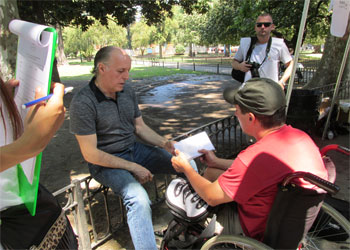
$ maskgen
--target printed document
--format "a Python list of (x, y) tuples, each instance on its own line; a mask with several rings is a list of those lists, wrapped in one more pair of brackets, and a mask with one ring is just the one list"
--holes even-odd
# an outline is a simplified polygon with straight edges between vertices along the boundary
[(185, 154), (187, 160), (191, 160), (201, 155), (202, 154), (197, 151), (202, 149), (211, 150), (215, 150), (215, 148), (210, 140), (210, 139), (205, 131), (204, 131), (192, 136), (187, 138), (179, 142), (174, 144), (174, 147)]

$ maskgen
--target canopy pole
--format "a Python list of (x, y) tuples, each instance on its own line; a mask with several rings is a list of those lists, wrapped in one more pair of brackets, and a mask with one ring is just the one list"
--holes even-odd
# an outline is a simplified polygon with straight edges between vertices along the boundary
[(294, 60), (291, 76), (290, 75), (286, 96), (286, 114), (287, 116), (289, 104), (292, 90), (293, 90), (294, 79), (296, 71), (300, 48), (301, 47), (302, 37), (304, 32), (308, 11), (310, 0), (304, 0), (304, 5), (302, 17), (299, 29), (298, 37), (296, 47), (295, 49)]
[(328, 114), (324, 130), (323, 129), (322, 139), (323, 141), (325, 137), (328, 129), (332, 112), (336, 101), (336, 97), (338, 96), (339, 86), (340, 88), (340, 82), (342, 78), (344, 70), (348, 55), (349, 51), (350, 43), (350, 34), (348, 37), (346, 46), (342, 61), (339, 73), (338, 74), (337, 80), (331, 104), (330, 110)]

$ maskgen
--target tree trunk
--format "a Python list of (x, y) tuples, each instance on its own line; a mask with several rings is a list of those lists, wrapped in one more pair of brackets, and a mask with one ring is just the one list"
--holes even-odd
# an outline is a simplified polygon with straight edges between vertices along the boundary
[[(322, 86), (336, 82), (339, 72), (341, 64), (344, 54), (346, 44), (346, 40), (332, 36), (329, 34), (326, 40), (323, 55), (317, 70), (315, 74), (309, 83), (304, 88), (312, 88)], [(342, 79), (344, 80), (350, 78), (350, 58), (348, 55), (345, 68)]]
[(226, 44), (225, 47), (225, 57), (229, 57), (230, 55), (230, 45)]
[(189, 56), (192, 57), (193, 55), (193, 48), (192, 50), (193, 45), (191, 42), (189, 45)]
[(58, 39), (57, 54), (57, 64), (60, 65), (68, 65), (68, 62), (64, 52), (64, 48), (62, 32), (61, 26), (58, 23), (56, 26), (57, 35)]
[(159, 58), (162, 58), (162, 46), (163, 45), (159, 44)]
[(130, 49), (131, 51), (132, 47), (132, 37), (130, 29), (130, 25), (128, 25), (127, 28), (127, 45), (128, 49)]
[(17, 45), (18, 37), (10, 32), (8, 28), (9, 22), (14, 19), (18, 19), (19, 17), (17, 4), (17, 0), (0, 0), (0, 19), (2, 20), (0, 23), (0, 66), (1, 64), (0, 71), (0, 77), (5, 81), (9, 79), (14, 78), (15, 67), (16, 63)]

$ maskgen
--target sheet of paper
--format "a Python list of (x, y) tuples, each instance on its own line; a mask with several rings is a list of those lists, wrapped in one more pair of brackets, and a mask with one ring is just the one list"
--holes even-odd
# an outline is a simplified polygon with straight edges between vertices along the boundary
[[(35, 99), (35, 88), (40, 87), (46, 94), (48, 90), (48, 81), (50, 76), (51, 62), (51, 54), (53, 43), (53, 36), (52, 32), (44, 31), (48, 26), (45, 26), (31, 23), (20, 20), (14, 20), (9, 23), (9, 28), (11, 32), (19, 36), (16, 67), (16, 79), (20, 82), (19, 86), (15, 91), (15, 101), (23, 121), (29, 109), (21, 109), (22, 104), (26, 103)], [(35, 164), (35, 157), (21, 163), (21, 165), (27, 178), (29, 183), (33, 183), (33, 179)]]
[(187, 138), (175, 144), (174, 145), (175, 148), (182, 152), (186, 155), (187, 160), (191, 160), (201, 155), (202, 154), (197, 151), (202, 149), (211, 150), (215, 150), (215, 148), (209, 138), (206, 132), (203, 131), (193, 136)]
[(332, 35), (338, 37), (343, 37), (345, 33), (347, 26), (348, 22), (347, 21), (349, 17), (350, 11), (350, 1), (348, 0), (332, 0), (331, 3), (331, 7), (333, 10), (332, 18), (331, 22), (331, 26), (330, 30)]

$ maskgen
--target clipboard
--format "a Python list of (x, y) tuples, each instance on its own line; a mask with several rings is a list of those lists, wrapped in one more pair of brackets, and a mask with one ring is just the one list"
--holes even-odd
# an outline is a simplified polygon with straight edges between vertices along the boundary
[[(17, 49), (16, 72), (16, 78), (21, 82), (15, 93), (15, 101), (23, 121), (29, 109), (22, 110), (21, 105), (29, 101), (34, 100), (35, 92), (35, 88), (40, 86), (42, 89), (47, 90), (48, 95), (50, 91), (52, 72), (57, 44), (57, 33), (54, 28), (41, 25), (20, 20), (12, 20), (9, 25), (10, 31), (19, 36)], [(42, 153), (17, 165), (17, 173), (19, 188), (19, 194), (30, 214), (34, 216), (36, 212), (37, 199), (39, 183), (42, 154)]]

